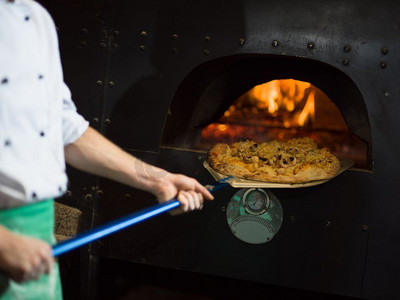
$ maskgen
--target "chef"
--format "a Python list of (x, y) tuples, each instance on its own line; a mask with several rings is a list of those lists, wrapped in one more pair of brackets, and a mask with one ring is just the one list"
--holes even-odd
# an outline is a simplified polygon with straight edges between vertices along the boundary
[(66, 163), (80, 170), (115, 180), (126, 185), (153, 193), (160, 203), (175, 197), (181, 202), (180, 210), (184, 212), (202, 208), (204, 199), (213, 200), (212, 195), (195, 179), (179, 174), (174, 174), (146, 163), (125, 152), (88, 125), (88, 123), (77, 111), (68, 88), (64, 83), (55, 25), (46, 10), (33, 0), (0, 0), (0, 299), (61, 299), (62, 295), (58, 268), (52, 256), (54, 216), (53, 198), (62, 196), (67, 189)]

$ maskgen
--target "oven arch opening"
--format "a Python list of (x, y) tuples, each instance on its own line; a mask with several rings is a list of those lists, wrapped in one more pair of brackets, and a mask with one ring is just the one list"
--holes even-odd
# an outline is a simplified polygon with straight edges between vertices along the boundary
[[(357, 141), (357, 147), (361, 147), (363, 154), (355, 159), (356, 167), (368, 170), (372, 170), (372, 146), (370, 128), (367, 109), (361, 93), (351, 78), (339, 69), (319, 61), (304, 58), (276, 55), (242, 54), (216, 59), (205, 63), (192, 70), (185, 78), (180, 85), (171, 104), (162, 139), (162, 147), (168, 147), (207, 151), (207, 145), (204, 140), (205, 136), (204, 131), (212, 124), (218, 124), (227, 112), (239, 99), (258, 86), (280, 80), (293, 80), (306, 83), (326, 96), (342, 117), (339, 121), (345, 123), (350, 138)], [(307, 127), (292, 134), (299, 136), (308, 135), (306, 131), (311, 129)], [(287, 139), (293, 126), (286, 129), (284, 138), (275, 138), (282, 140)], [(332, 135), (339, 134), (333, 130)], [(349, 146), (344, 146), (347, 151)], [(272, 137), (267, 137), (266, 141)]]

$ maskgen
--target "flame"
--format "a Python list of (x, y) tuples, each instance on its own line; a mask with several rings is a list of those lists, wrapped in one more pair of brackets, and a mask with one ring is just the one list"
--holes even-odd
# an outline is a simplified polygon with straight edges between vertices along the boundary
[[(256, 107), (267, 110), (270, 115), (275, 116), (280, 111), (292, 112), (296, 110), (305, 97), (307, 90), (311, 87), (311, 83), (290, 79), (284, 79), (280, 80), (275, 80), (256, 86), (248, 92), (249, 98), (252, 99), (252, 102), (256, 102)], [(315, 117), (315, 109), (310, 107), (315, 107), (315, 92), (311, 89), (310, 94), (311, 98), (309, 97), (303, 109), (298, 118), (297, 126), (304, 126), (306, 120), (310, 120), (313, 121)], [(283, 123), (285, 127), (290, 127), (290, 122), (286, 120)], [(313, 116), (307, 116), (312, 112)], [(224, 115), (229, 117), (230, 114)]]
[(312, 90), (309, 95), (307, 99), (307, 101), (303, 109), (298, 118), (298, 123), (301, 127), (305, 125), (306, 121), (309, 120), (314, 121), (315, 119), (315, 92), (316, 91)]

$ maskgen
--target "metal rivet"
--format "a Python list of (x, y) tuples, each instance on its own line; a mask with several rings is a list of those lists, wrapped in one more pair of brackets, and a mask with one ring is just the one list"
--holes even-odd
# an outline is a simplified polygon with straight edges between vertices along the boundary
[(66, 193), (66, 195), (68, 198), (72, 198), (73, 194), (69, 189)]
[(290, 216), (289, 218), (289, 222), (293, 224), (293, 222), (294, 224), (296, 220), (295, 216)]
[(278, 47), (279, 46), (279, 42), (277, 40), (273, 40), (275, 41), (272, 41), (272, 46), (274, 47)]
[(139, 34), (143, 37), (146, 37), (147, 36), (147, 32), (145, 31), (143, 31)]
[(113, 35), (116, 36), (114, 37), (119, 36), (119, 31), (117, 30), (116, 29), (113, 33)]
[(366, 230), (367, 232), (369, 228), (368, 225), (363, 224), (361, 227), (362, 231), (366, 232)]
[(127, 194), (124, 195), (124, 199), (128, 200), (131, 199), (131, 195), (127, 193)]
[(387, 90), (384, 94), (386, 97), (390, 96), (390, 94)]
[(243, 45), (245, 43), (245, 39), (244, 38), (240, 38), (239, 41), (238, 41), (240, 45)]
[(226, 208), (227, 207), (223, 206), (220, 208), (221, 212), (225, 213), (226, 212)]
[(104, 125), (110, 125), (111, 121), (110, 119), (105, 119), (104, 123), (106, 124)]
[(347, 53), (351, 51), (351, 49), (352, 49), (350, 45), (345, 45), (343, 49), (345, 53), (346, 52)]
[(115, 85), (116, 84), (112, 81), (109, 81), (108, 84), (109, 87), (114, 87)]
[(387, 67), (387, 63), (385, 62), (381, 62), (380, 65), (381, 68), (384, 69)]
[(80, 44), (81, 47), (86, 47), (87, 46), (87, 42), (85, 41), (81, 41)]
[(324, 224), (325, 227), (327, 228), (331, 228), (332, 226), (332, 222), (328, 220), (326, 220)]
[(99, 121), (100, 121), (98, 117), (94, 117), (92, 120), (93, 123), (99, 123)]
[(144, 45), (140, 45), (139, 48), (142, 52), (143, 51), (145, 50), (145, 46)]
[(84, 28), (82, 28), (81, 31), (83, 34), (87, 34), (88, 33), (88, 29)]
[(307, 46), (307, 48), (311, 50), (315, 48), (315, 44), (313, 42), (309, 42)]
[(97, 190), (96, 192), (98, 197), (102, 197), (104, 193), (103, 192), (102, 190)]
[(204, 39), (205, 42), (208, 43), (211, 41), (211, 37), (210, 36), (206, 36)]
[(381, 53), (385, 55), (388, 53), (389, 49), (387, 47), (383, 47), (381, 50)]
[(96, 83), (97, 86), (100, 86), (104, 83), (100, 80), (97, 80)]
[(347, 58), (343, 58), (342, 60), (342, 64), (347, 66), (348, 64), (349, 66), (350, 60)]
[(102, 42), (101, 44), (100, 42), (100, 47), (105, 48), (107, 46), (106, 43)]
[(92, 194), (86, 194), (85, 197), (86, 200), (91, 200), (93, 198)]
[(203, 51), (203, 55), (206, 56), (207, 56), (211, 53), (210, 52), (208, 49), (204, 49)]
[(175, 41), (176, 40), (179, 38), (179, 35), (177, 34), (173, 34), (172, 37)]

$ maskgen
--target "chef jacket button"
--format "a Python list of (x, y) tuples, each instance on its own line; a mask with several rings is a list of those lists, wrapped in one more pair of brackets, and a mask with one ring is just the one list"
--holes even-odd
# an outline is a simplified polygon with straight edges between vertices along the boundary
[(62, 186), (59, 186), (58, 188), (59, 192), (62, 192), (63, 190)]
[(30, 20), (30, 16), (25, 16), (25, 21), (29, 21)]
[(7, 84), (8, 82), (8, 78), (4, 77), (6, 78), (4, 78), (1, 80), (1, 84)]
[(8, 139), (4, 141), (4, 145), (6, 146), (10, 146), (11, 145), (11, 141)]
[(36, 199), (37, 198), (37, 194), (34, 192), (32, 192), (32, 198)]
[(41, 131), (40, 134), (41, 137), (44, 137), (45, 136), (45, 132), (43, 131)]
[(41, 74), (39, 74), (38, 77), (38, 79), (43, 79), (44, 76)]

